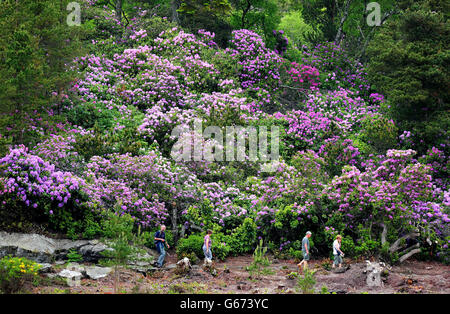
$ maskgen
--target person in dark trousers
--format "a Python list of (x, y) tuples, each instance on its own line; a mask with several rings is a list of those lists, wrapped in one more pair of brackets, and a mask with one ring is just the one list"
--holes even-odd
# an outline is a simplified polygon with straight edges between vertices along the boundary
[(307, 231), (305, 236), (302, 241), (302, 248), (303, 256), (303, 260), (297, 265), (299, 269), (299, 272), (302, 272), (302, 268), (301, 268), (303, 265), (303, 269), (307, 269), (308, 267), (308, 262), (310, 259), (310, 247), (309, 238), (310, 238), (312, 233), (309, 231)]
[(167, 245), (167, 250), (171, 247), (166, 243), (165, 238), (165, 234), (166, 226), (162, 224), (160, 230), (155, 233), (154, 241), (155, 241), (156, 248), (158, 252), (160, 255), (157, 262), (157, 266), (160, 268), (163, 266), (166, 253), (165, 249), (165, 245)]

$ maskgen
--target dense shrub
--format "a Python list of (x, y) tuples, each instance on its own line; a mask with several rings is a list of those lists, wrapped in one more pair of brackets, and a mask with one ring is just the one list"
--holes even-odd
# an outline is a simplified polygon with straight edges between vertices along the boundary
[(398, 130), (394, 122), (381, 114), (378, 114), (373, 116), (369, 116), (362, 120), (361, 131), (358, 137), (359, 140), (370, 145), (371, 149), (365, 153), (383, 154), (389, 149), (396, 148), (397, 142), (397, 136)]
[(76, 236), (80, 232), (88, 225), (92, 227), (96, 219), (94, 215), (84, 207), (85, 195), (83, 191), (85, 181), (69, 172), (60, 171), (54, 165), (31, 153), (23, 146), (19, 146), (10, 150), (9, 154), (0, 160), (0, 184), (4, 187), (0, 192), (1, 208), (23, 208), (16, 215), (25, 210), (32, 212), (28, 216), (32, 221), (36, 218), (37, 222), (47, 221), (54, 230), (65, 232), (72, 236)]
[(266, 48), (264, 41), (259, 35), (254, 32), (243, 29), (239, 30), (233, 31), (230, 43), (231, 47), (226, 50), (242, 66), (242, 71), (240, 75), (241, 84), (243, 88), (247, 88), (258, 87), (271, 90), (278, 87), (279, 74), (278, 65), (281, 61), (281, 58), (274, 52)]
[(21, 289), (26, 281), (30, 281), (34, 279), (37, 275), (40, 265), (32, 261), (25, 258), (12, 257), (8, 256), (0, 259), (0, 290), (2, 293), (9, 294), (17, 292)]
[(320, 74), (321, 88), (328, 90), (336, 90), (342, 88), (347, 89), (351, 89), (362, 95), (368, 95), (370, 88), (368, 81), (365, 74), (365, 68), (361, 63), (354, 60), (347, 53), (344, 48), (334, 43), (330, 42), (329, 43), (319, 44), (309, 51), (304, 52), (302, 63), (317, 68)]
[(203, 259), (204, 255), (202, 248), (204, 240), (202, 235), (197, 234), (193, 234), (185, 238), (183, 238), (179, 240), (177, 244), (176, 251), (178, 258), (189, 256), (189, 254), (194, 253), (199, 259)]

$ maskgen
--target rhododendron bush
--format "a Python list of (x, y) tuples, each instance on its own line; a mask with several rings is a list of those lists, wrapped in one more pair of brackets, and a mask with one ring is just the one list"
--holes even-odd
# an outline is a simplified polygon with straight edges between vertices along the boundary
[[(303, 58), (294, 62), (267, 47), (263, 38), (254, 31), (243, 29), (233, 31), (227, 48), (222, 49), (214, 42), (215, 34), (202, 29), (194, 34), (173, 25), (154, 35), (137, 16), (118, 37), (111, 26), (124, 27), (107, 14), (110, 34), (105, 31), (104, 40), (94, 41), (86, 55), (76, 58), (69, 66), (81, 74), (58, 105), (60, 114), (68, 119), (56, 129), (41, 129), (42, 141), (30, 147), (12, 146), (7, 154), (0, 158), (0, 213), (11, 211), (36, 213), (41, 221), (53, 221), (52, 229), (68, 233), (69, 225), (88, 219), (70, 232), (73, 237), (103, 219), (108, 211), (130, 215), (143, 230), (150, 230), (164, 223), (178, 236), (210, 228), (215, 230), (224, 256), (251, 251), (253, 242), (240, 247), (233, 238), (264, 239), (273, 251), (291, 253), (299, 250), (299, 240), (306, 230), (311, 230), (319, 253), (328, 255), (330, 237), (339, 231), (354, 242), (356, 252), (366, 253), (358, 241), (370, 239), (379, 250), (410, 232), (417, 231), (424, 251), (448, 255), (450, 193), (448, 184), (449, 160), (444, 147), (434, 147), (422, 156), (416, 154), (409, 130), (399, 130), (385, 110), (388, 105), (383, 96), (370, 89), (363, 66), (347, 56), (345, 49), (334, 44), (319, 45), (299, 52)], [(202, 123), (201, 131), (210, 126), (216, 126), (225, 133), (226, 126), (280, 127), (280, 159), (273, 163), (271, 172), (261, 171), (262, 162), (250, 160), (247, 153), (245, 161), (185, 161), (173, 157), (175, 141), (195, 147), (209, 145), (224, 149), (236, 145), (236, 140), (220, 142), (217, 138), (203, 138), (192, 130), (197, 120)], [(285, 102), (286, 88), (302, 92)], [(105, 45), (116, 42), (114, 50), (104, 54)], [(177, 138), (172, 132), (180, 126), (183, 133)]]

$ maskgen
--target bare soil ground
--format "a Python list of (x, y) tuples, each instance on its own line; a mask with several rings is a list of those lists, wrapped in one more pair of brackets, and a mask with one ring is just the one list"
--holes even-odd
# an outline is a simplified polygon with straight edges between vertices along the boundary
[[(251, 277), (245, 267), (249, 266), (252, 261), (252, 256), (244, 256), (228, 258), (225, 262), (216, 262), (217, 276), (213, 276), (196, 265), (188, 275), (177, 275), (173, 265), (176, 261), (176, 255), (166, 257), (166, 266), (171, 265), (168, 269), (158, 271), (144, 275), (128, 269), (122, 269), (120, 280), (120, 293), (215, 293), (223, 294), (232, 293), (242, 294), (253, 293), (302, 293), (297, 288), (297, 280), (288, 275), (293, 272), (298, 272), (295, 260), (274, 260), (270, 268), (274, 273), (267, 275), (263, 275), (258, 278)], [(314, 288), (318, 293), (324, 285), (329, 292), (342, 293), (361, 293), (380, 294), (405, 293), (409, 294), (420, 293), (450, 293), (450, 266), (446, 266), (437, 262), (427, 262), (411, 260), (392, 268), (384, 279), (383, 287), (371, 288), (366, 285), (366, 275), (363, 273), (367, 264), (363, 261), (349, 261), (350, 268), (345, 273), (336, 273), (326, 270), (324, 266), (330, 260), (311, 260), (309, 268), (315, 270), (316, 283)], [(113, 273), (106, 277), (98, 280), (83, 279), (80, 286), (74, 287), (69, 287), (63, 282), (44, 280), (42, 284), (36, 287), (30, 285), (27, 290), (32, 293), (70, 293), (107, 294), (113, 292)]]

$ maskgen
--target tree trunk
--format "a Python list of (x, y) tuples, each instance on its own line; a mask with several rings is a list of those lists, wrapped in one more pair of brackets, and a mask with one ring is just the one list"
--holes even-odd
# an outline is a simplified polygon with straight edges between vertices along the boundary
[(180, 1), (178, 0), (172, 0), (171, 2), (171, 6), (172, 22), (176, 23), (178, 26), (180, 23), (179, 16), (177, 11), (180, 6)]
[(116, 0), (115, 7), (116, 14), (116, 18), (121, 24), (122, 18), (122, 10), (123, 0)]
[(246, 8), (243, 9), (243, 11), (241, 19), (241, 28), (246, 28), (245, 21), (246, 16), (250, 10), (251, 8), (251, 2), (249, 1), (247, 1), (247, 5)]
[(383, 245), (385, 244), (387, 240), (386, 241), (387, 233), (387, 228), (385, 224), (383, 224), (383, 230), (381, 236), (381, 244)]
[(341, 11), (340, 14), (341, 14), (341, 18), (339, 26), (335, 39), (335, 43), (338, 44), (341, 42), (343, 35), (343, 27), (345, 22), (348, 17), (349, 13), (350, 3), (353, 1), (351, 0), (346, 0), (344, 7)]
[(179, 238), (178, 233), (177, 222), (178, 218), (177, 205), (175, 202), (173, 202), (172, 207), (172, 230), (174, 243), (177, 243)]

